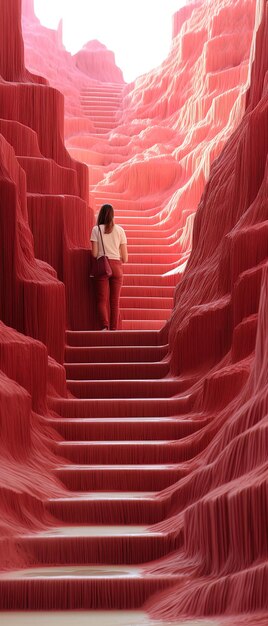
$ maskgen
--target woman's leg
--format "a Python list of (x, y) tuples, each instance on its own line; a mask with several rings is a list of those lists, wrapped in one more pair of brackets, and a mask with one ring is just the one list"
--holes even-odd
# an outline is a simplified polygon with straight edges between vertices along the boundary
[(123, 272), (122, 265), (121, 261), (110, 261), (111, 266), (113, 273), (109, 280), (110, 286), (110, 330), (117, 330), (118, 326), (119, 316), (119, 306), (120, 294), (123, 281)]
[(101, 329), (105, 328), (109, 328), (108, 306), (109, 296), (109, 280), (107, 276), (103, 276), (96, 279), (96, 292), (97, 304), (98, 316)]

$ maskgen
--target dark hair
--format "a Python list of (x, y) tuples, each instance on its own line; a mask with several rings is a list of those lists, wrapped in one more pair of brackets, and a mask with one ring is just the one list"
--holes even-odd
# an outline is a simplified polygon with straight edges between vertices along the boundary
[(113, 230), (114, 222), (114, 210), (112, 205), (108, 204), (104, 204), (100, 209), (97, 221), (97, 225), (100, 226), (101, 224), (105, 225), (105, 230), (104, 228), (105, 233), (109, 233)]

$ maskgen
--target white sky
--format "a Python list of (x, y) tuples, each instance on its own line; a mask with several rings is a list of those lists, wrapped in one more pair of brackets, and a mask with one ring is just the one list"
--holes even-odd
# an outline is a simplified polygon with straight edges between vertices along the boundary
[(63, 38), (65, 47), (72, 53), (77, 52), (89, 40), (98, 39), (115, 53), (116, 62), (123, 71), (125, 80), (129, 82), (138, 76), (154, 68), (164, 60), (170, 50), (172, 29), (172, 15), (182, 6), (186, 4), (188, 0), (35, 0), (35, 12), (43, 25), (56, 29), (59, 21), (63, 17)]

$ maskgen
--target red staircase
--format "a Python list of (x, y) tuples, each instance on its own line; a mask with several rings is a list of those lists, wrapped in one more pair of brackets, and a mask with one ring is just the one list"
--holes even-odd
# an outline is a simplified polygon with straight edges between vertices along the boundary
[[(176, 528), (169, 532), (154, 530), (153, 526), (170, 514), (170, 500), (159, 495), (160, 491), (177, 481), (182, 474), (176, 441), (199, 429), (194, 422), (180, 417), (190, 410), (190, 401), (186, 390), (192, 381), (174, 379), (169, 376), (168, 346), (161, 344), (158, 331), (171, 314), (176, 276), (166, 274), (175, 268), (179, 255), (175, 235), (161, 224), (161, 209), (140, 200), (130, 202), (120, 196), (91, 188), (92, 204), (97, 212), (103, 202), (113, 202), (117, 222), (124, 227), (128, 236), (129, 263), (125, 266), (121, 305), (122, 330), (114, 332), (68, 331), (66, 339), (65, 364), (69, 389), (73, 398), (50, 398), (50, 406), (60, 417), (51, 418), (51, 424), (63, 438), (55, 445), (55, 453), (65, 460), (54, 472), (66, 487), (66, 496), (51, 499), (43, 504), (55, 524), (48, 530), (17, 537), (17, 548), (28, 555), (28, 569), (0, 574), (0, 609), (38, 609), (133, 609), (141, 607), (152, 594), (176, 583), (178, 577), (149, 573), (146, 564), (180, 547), (181, 538)], [(84, 106), (95, 125), (97, 133), (103, 133), (115, 123), (113, 119), (120, 104), (120, 89), (117, 85), (103, 96), (97, 89), (84, 94)], [(68, 168), (63, 169), (58, 188), (53, 187), (53, 169), (49, 160), (24, 158), (23, 164), (27, 174), (34, 170), (41, 180), (45, 170), (49, 186), (42, 188), (42, 193), (63, 194), (68, 183)], [(33, 184), (29, 190), (29, 205), (38, 191)], [(100, 107), (100, 94), (104, 104)]]
[(83, 90), (81, 93), (81, 104), (84, 115), (86, 115), (93, 122), (96, 134), (104, 134), (114, 129), (117, 124), (117, 115), (120, 110), (122, 102), (122, 95), (125, 85), (115, 83), (111, 83), (94, 87), (93, 86)]
[(176, 576), (150, 575), (144, 564), (165, 555), (179, 547), (180, 540), (175, 527), (172, 532), (159, 532), (149, 527), (167, 517), (170, 509), (169, 499), (159, 497), (158, 492), (174, 482), (182, 475), (175, 441), (193, 432), (198, 428), (191, 420), (185, 421), (179, 417), (189, 409), (189, 399), (185, 391), (189, 382), (169, 378), (168, 346), (159, 343), (159, 333), (154, 331), (80, 332), (67, 332), (66, 367), (69, 388), (77, 398), (52, 398), (50, 404), (60, 417), (51, 418), (51, 424), (63, 438), (55, 447), (55, 452), (67, 461), (56, 469), (56, 474), (69, 490), (64, 497), (51, 499), (45, 503), (47, 510), (55, 519), (55, 527), (43, 532), (29, 534), (18, 539), (18, 548), (26, 549), (29, 556), (29, 569), (0, 575), (0, 608), (27, 609), (119, 609), (140, 607), (152, 593), (176, 583)]

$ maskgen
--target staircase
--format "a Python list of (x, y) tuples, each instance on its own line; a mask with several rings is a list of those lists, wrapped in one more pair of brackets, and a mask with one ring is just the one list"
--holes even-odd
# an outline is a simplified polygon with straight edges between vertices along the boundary
[(87, 117), (93, 122), (96, 134), (105, 134), (113, 130), (117, 124), (117, 116), (120, 110), (122, 103), (122, 96), (125, 85), (114, 83), (108, 83), (82, 90), (80, 100), (83, 113)]
[[(161, 223), (161, 208), (149, 201), (129, 200), (120, 195), (97, 189), (91, 186), (91, 203), (97, 214), (102, 203), (111, 202), (115, 208), (116, 222), (124, 227), (128, 238), (129, 262), (124, 269), (124, 283), (120, 305), (122, 330), (114, 332), (68, 331), (66, 338), (65, 365), (71, 398), (50, 398), (50, 407), (58, 416), (50, 419), (51, 425), (62, 438), (55, 446), (55, 453), (64, 460), (54, 471), (67, 490), (64, 497), (51, 498), (43, 504), (54, 525), (47, 530), (17, 537), (17, 551), (27, 555), (29, 569), (0, 573), (0, 610), (93, 610), (138, 609), (153, 594), (179, 582), (177, 576), (150, 572), (147, 564), (181, 547), (181, 538), (175, 527), (170, 531), (159, 531), (153, 526), (170, 515), (170, 501), (158, 493), (184, 476), (178, 453), (177, 441), (199, 429), (196, 423), (182, 418), (190, 410), (190, 400), (186, 390), (193, 381), (170, 378), (169, 371), (168, 345), (161, 344), (159, 330), (169, 317), (173, 306), (173, 293), (177, 278), (166, 273), (175, 268), (180, 255), (175, 234)], [(98, 88), (85, 91), (82, 97), (85, 109), (94, 123), (98, 135), (113, 128), (122, 97), (122, 87), (111, 86), (102, 94)], [(68, 182), (68, 171), (61, 187), (53, 189), (53, 172), (49, 171), (51, 187), (42, 189), (42, 193), (63, 193)], [(37, 191), (34, 186), (29, 188), (29, 205)]]
[[(162, 206), (157, 207), (154, 200), (148, 199), (128, 199), (121, 193), (108, 191), (105, 187), (106, 166), (99, 165), (92, 168), (91, 177), (96, 175), (96, 182), (101, 181), (97, 187), (94, 180), (90, 186), (90, 205), (97, 215), (101, 206), (106, 203), (110, 203), (114, 206), (116, 222), (125, 228), (128, 240), (129, 262), (124, 268), (124, 283), (120, 304), (122, 330), (160, 330), (169, 318), (173, 308), (173, 300), (174, 288), (178, 281), (178, 274), (165, 275), (175, 270), (181, 257), (177, 234), (172, 227), (166, 227), (161, 218)], [(124, 86), (117, 84), (106, 84), (101, 86), (90, 87), (81, 93), (81, 101), (84, 113), (89, 116), (95, 127), (97, 134), (108, 133), (118, 125), (117, 117), (122, 103), (122, 95)]]
[(159, 343), (159, 333), (154, 331), (78, 332), (68, 331), (66, 341), (66, 369), (69, 389), (76, 398), (50, 398), (51, 407), (60, 417), (51, 418), (51, 424), (63, 438), (55, 444), (55, 452), (66, 461), (54, 471), (67, 488), (65, 497), (51, 499), (45, 503), (46, 509), (55, 518), (55, 526), (44, 532), (32, 533), (18, 538), (18, 549), (27, 550), (30, 569), (0, 574), (0, 609), (7, 609), (135, 609), (141, 606), (150, 595), (177, 582), (176, 576), (153, 575), (146, 571), (146, 563), (160, 558), (179, 547), (181, 540), (174, 529), (170, 532), (159, 532), (149, 527), (167, 517), (170, 509), (169, 499), (158, 497), (158, 492), (178, 480), (182, 474), (175, 442), (198, 428), (191, 420), (184, 421), (180, 416), (189, 410), (189, 398), (185, 391), (190, 381), (173, 379), (169, 375), (168, 346)]
[(156, 208), (150, 209), (144, 209), (141, 201), (128, 201), (118, 194), (94, 193), (92, 188), (91, 206), (95, 209), (97, 215), (102, 204), (111, 203), (115, 210), (116, 223), (122, 226), (126, 232), (128, 243), (129, 261), (124, 267), (124, 279), (120, 303), (121, 326), (122, 330), (160, 330), (169, 318), (173, 309), (174, 289), (178, 281), (178, 274), (164, 275), (176, 268), (180, 257), (179, 246), (172, 231), (163, 228)]

